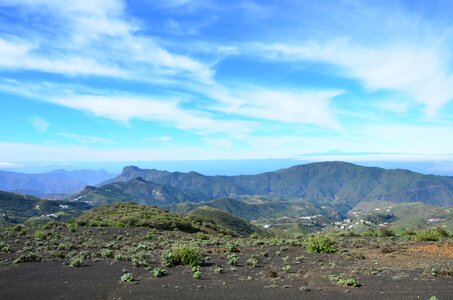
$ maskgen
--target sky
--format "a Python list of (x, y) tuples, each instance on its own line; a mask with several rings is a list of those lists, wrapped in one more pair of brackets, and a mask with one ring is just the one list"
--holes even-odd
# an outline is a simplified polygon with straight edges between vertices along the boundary
[(453, 174), (453, 2), (412, 0), (400, 1), (363, 1), (359, 0), (293, 1), (137, 0), (133, 1), (111, 0), (0, 0), (0, 170), (36, 165), (46, 166), (155, 161), (264, 160), (306, 161), (339, 160), (370, 162), (433, 164), (437, 166), (433, 173)]

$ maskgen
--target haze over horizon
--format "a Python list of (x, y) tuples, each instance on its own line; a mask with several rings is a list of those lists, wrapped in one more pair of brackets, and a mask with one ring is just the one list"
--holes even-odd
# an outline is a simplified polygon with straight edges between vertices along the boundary
[(272, 1), (199, 1), (183, 0), (161, 1), (82, 0), (78, 1), (32, 0), (0, 0), (0, 98), (4, 107), (0, 112), (0, 170), (48, 170), (61, 167), (72, 169), (104, 167), (110, 171), (135, 162), (141, 167), (159, 167), (182, 171), (190, 170), (231, 174), (238, 172), (254, 173), (311, 161), (342, 160), (365, 165), (405, 168), (424, 173), (453, 175), (453, 46), (452, 3), (448, 1), (328, 1), (318, 2)]

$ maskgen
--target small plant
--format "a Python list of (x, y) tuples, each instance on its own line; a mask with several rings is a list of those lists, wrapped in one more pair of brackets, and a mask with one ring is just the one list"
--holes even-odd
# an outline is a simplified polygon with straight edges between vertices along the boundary
[(14, 263), (19, 264), (17, 263), (34, 262), (40, 262), (42, 261), (42, 257), (40, 255), (33, 253), (28, 253), (20, 256), (14, 260)]
[(238, 252), (238, 249), (236, 244), (232, 242), (229, 242), (226, 244), (227, 252), (231, 253)]
[(197, 234), (197, 239), (201, 241), (203, 240), (207, 240), (209, 239), (209, 235), (205, 233), (200, 232), (198, 233)]
[(285, 264), (282, 268), (282, 270), (288, 273), (291, 269), (291, 265), (287, 264), (286, 266)]
[(299, 255), (301, 256), (297, 256), (295, 259), (296, 262), (298, 263), (302, 262), (305, 258), (305, 256), (303, 255)]
[(222, 266), (218, 266), (214, 269), (214, 273), (219, 274), (223, 273), (223, 267)]
[(11, 252), (10, 246), (7, 244), (3, 242), (0, 242), (0, 252), (4, 252), (6, 253)]
[(132, 273), (124, 273), (120, 278), (120, 282), (130, 283), (134, 281), (134, 278)]
[(286, 264), (289, 262), (289, 256), (286, 256), (282, 257), (283, 262)]
[(39, 230), (35, 232), (34, 235), (35, 239), (38, 240), (42, 240), (46, 238), (47, 237), (47, 233), (44, 231)]
[(147, 240), (152, 240), (156, 237), (154, 237), (154, 233), (151, 231), (147, 233), (145, 237)]
[(81, 254), (80, 256), (76, 257), (74, 257), (70, 258), (70, 266), (76, 267), (80, 267), (84, 265), (85, 259)]
[(101, 249), (100, 251), (100, 255), (103, 257), (113, 258), (114, 256), (114, 252), (112, 250), (108, 249)]
[(227, 258), (228, 258), (228, 264), (231, 266), (237, 266), (239, 261), (239, 256), (233, 253), (231, 254), (229, 254)]
[(340, 279), (335, 282), (339, 285), (343, 285), (350, 286), (359, 287), (360, 285), (356, 279), (351, 278), (349, 279)]
[(253, 256), (246, 261), (247, 265), (254, 267), (256, 267), (259, 262), (259, 259), (257, 257)]
[(336, 245), (336, 241), (332, 238), (327, 236), (318, 235), (309, 238), (304, 241), (306, 248), (307, 252), (312, 253), (333, 253), (337, 251)]
[(165, 269), (158, 268), (154, 268), (151, 273), (152, 273), (153, 276), (158, 278), (161, 277), (165, 276), (167, 273)]
[(114, 259), (119, 261), (120, 260), (127, 260), (127, 256), (123, 255), (125, 254), (118, 253), (116, 255), (115, 253)]
[(202, 277), (202, 273), (201, 270), (199, 266), (194, 266), (192, 269), (193, 277), (197, 279), (200, 279)]

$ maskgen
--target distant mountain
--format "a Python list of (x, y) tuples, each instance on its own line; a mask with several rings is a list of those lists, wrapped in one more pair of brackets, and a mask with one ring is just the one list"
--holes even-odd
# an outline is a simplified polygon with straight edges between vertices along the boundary
[[(416, 202), (416, 201), (439, 206), (453, 206), (453, 177), (429, 175), (425, 175), (401, 169), (389, 170), (373, 167), (365, 167), (343, 162), (322, 162), (294, 166), (286, 169), (254, 175), (228, 176), (207, 176), (194, 172), (184, 173), (153, 170), (145, 170), (135, 167), (126, 167), (118, 177), (112, 178), (109, 182), (123, 182), (126, 189), (128, 180), (139, 177), (160, 185), (170, 186), (189, 196), (197, 202), (211, 200), (224, 197), (234, 197), (238, 195), (266, 195), (284, 198), (300, 198), (318, 203), (327, 203), (343, 206), (342, 210), (346, 211), (354, 207), (357, 203), (366, 201)], [(166, 204), (172, 204), (171, 200)]]
[(88, 185), (94, 185), (114, 176), (104, 170), (100, 170), (96, 171), (92, 170), (78, 170), (74, 171), (56, 170), (51, 172), (36, 174), (29, 174), (5, 171), (0, 171), (0, 190), (37, 196), (42, 197), (51, 194), (58, 194), (71, 193), (79, 191)]
[(63, 221), (74, 217), (91, 208), (91, 206), (86, 203), (81, 203), (65, 201), (49, 200), (41, 199), (33, 196), (23, 195), (0, 191), (0, 224), (11, 224), (22, 223), (28, 221), (39, 222), (46, 222), (50, 220), (54, 220)]
[(82, 201), (90, 203), (97, 206), (119, 202), (135, 202), (144, 205), (158, 205), (162, 206), (168, 203), (176, 203), (188, 201), (193, 201), (196, 199), (190, 193), (181, 191), (169, 185), (162, 185), (147, 181), (139, 177), (126, 182), (119, 182), (107, 184), (100, 187), (87, 186), (82, 192), (71, 198), (75, 201)]

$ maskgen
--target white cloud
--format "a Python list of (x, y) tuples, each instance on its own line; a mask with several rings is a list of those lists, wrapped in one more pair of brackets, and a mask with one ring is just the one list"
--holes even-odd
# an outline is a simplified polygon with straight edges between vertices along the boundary
[(449, 54), (435, 45), (419, 45), (410, 43), (390, 44), (379, 46), (367, 47), (356, 43), (348, 39), (338, 39), (327, 43), (310, 42), (299, 44), (282, 44), (258, 45), (253, 49), (270, 59), (277, 60), (300, 61), (320, 61), (341, 67), (341, 72), (346, 76), (360, 80), (367, 89), (374, 90), (378, 89), (399, 91), (426, 105), (426, 111), (428, 115), (434, 115), (444, 104), (453, 99), (453, 74), (447, 69)]
[(387, 101), (383, 101), (376, 103), (376, 105), (379, 108), (396, 113), (403, 113), (407, 112), (409, 104), (406, 102)]
[(34, 117), (32, 120), (32, 124), (36, 131), (40, 132), (41, 133), (46, 132), (48, 128), (50, 125), (47, 121), (40, 117)]
[(276, 89), (257, 87), (250, 87), (246, 88), (215, 88), (211, 93), (211, 97), (220, 103), (210, 108), (230, 114), (243, 116), (256, 119), (276, 121), (284, 123), (303, 124), (310, 124), (329, 128), (338, 129), (340, 126), (330, 106), (330, 100), (344, 92), (337, 90), (308, 90)]
[(193, 130), (200, 134), (205, 134), (223, 132), (232, 135), (238, 135), (247, 133), (251, 131), (253, 126), (252, 122), (239, 121), (233, 120), (217, 120), (206, 113), (187, 109), (181, 109), (179, 99), (158, 99), (146, 97), (128, 96), (104, 96), (82, 95), (73, 95), (59, 98), (55, 97), (50, 100), (53, 103), (71, 108), (88, 112), (98, 116), (121, 122), (126, 123), (133, 119), (138, 119), (152, 121), (162, 122), (183, 130)]
[(159, 137), (159, 140), (164, 143), (166, 143), (170, 142), (173, 138), (169, 136), (163, 136)]
[(208, 65), (184, 55), (173, 53), (159, 45), (155, 39), (138, 35), (137, 31), (140, 27), (125, 16), (123, 1), (117, 0), (110, 1), (102, 0), (61, 1), (53, 0), (32, 0), (24, 1), (10, 0), (1, 2), (0, 6), (20, 6), (27, 13), (35, 17), (40, 15), (52, 21), (58, 30), (50, 32), (33, 28), (27, 30), (29, 36), (12, 36), (0, 39), (0, 68), (19, 70), (35, 70), (72, 76), (77, 75), (86, 75), (112, 77), (137, 80), (148, 80), (154, 77), (169, 77), (178, 76), (200, 82), (207, 83), (212, 81), (213, 72)]
[(83, 144), (110, 144), (114, 142), (110, 139), (108, 139), (100, 137), (95, 136), (83, 135), (73, 133), (63, 132), (58, 132), (60, 133), (55, 133), (55, 135), (71, 139)]

